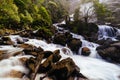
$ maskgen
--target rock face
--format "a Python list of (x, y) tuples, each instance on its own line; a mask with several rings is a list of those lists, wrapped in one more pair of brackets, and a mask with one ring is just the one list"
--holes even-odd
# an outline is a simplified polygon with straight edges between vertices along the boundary
[(116, 42), (105, 46), (101, 46), (97, 48), (97, 50), (100, 56), (104, 59), (114, 62), (120, 63), (120, 42)]
[(77, 53), (78, 53), (78, 51), (82, 44), (82, 42), (78, 39), (73, 38), (70, 42), (69, 40), (68, 46), (71, 50)]
[(83, 47), (81, 53), (81, 55), (87, 56), (91, 55), (89, 54), (91, 53), (89, 48), (87, 47)]

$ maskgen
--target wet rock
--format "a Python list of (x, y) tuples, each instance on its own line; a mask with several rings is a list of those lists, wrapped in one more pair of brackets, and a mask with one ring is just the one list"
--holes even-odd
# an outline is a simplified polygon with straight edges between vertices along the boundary
[(19, 71), (13, 70), (12, 70), (8, 76), (6, 77), (18, 78), (22, 78), (24, 75), (25, 74)]
[(4, 51), (0, 51), (0, 60), (4, 59), (4, 55), (5, 55)]
[(32, 74), (30, 73), (35, 72), (36, 64), (36, 59), (32, 57), (30, 59), (26, 61), (26, 67), (31, 71), (28, 73)]
[(54, 36), (54, 38), (53, 43), (58, 44), (65, 45), (66, 43), (66, 36), (64, 34), (60, 34), (60, 33)]
[(72, 51), (68, 48), (66, 47), (65, 47), (60, 50), (64, 53), (63, 54), (69, 55), (73, 55)]
[(31, 30), (27, 30), (23, 31), (20, 33), (18, 34), (22, 37), (27, 37), (31, 38), (33, 33), (33, 31)]
[(108, 45), (114, 42), (112, 39), (108, 38), (109, 39), (104, 39), (98, 40), (95, 42), (101, 45)]
[(25, 57), (23, 57), (19, 59), (22, 63), (22, 64), (26, 64), (26, 63), (29, 59)]
[(78, 51), (82, 44), (82, 42), (78, 39), (73, 38), (68, 44), (68, 47), (73, 51), (77, 53), (78, 53)]
[(32, 45), (28, 44), (22, 44), (17, 47), (19, 47), (23, 48), (25, 53), (25, 54), (30, 55), (37, 56), (39, 52), (42, 52), (44, 50), (40, 47), (38, 47), (38, 48)]
[(98, 53), (102, 58), (107, 60), (110, 61), (120, 63), (120, 42), (115, 42), (117, 43), (113, 43), (106, 46), (101, 46), (97, 48)]
[(72, 39), (72, 35), (68, 32), (64, 32), (66, 33), (58, 33), (54, 36), (53, 43), (58, 44), (64, 45), (64, 46)]
[(9, 52), (3, 50), (3, 52), (1, 49), (0, 54), (0, 60), (10, 58), (10, 57), (19, 55), (23, 53), (22, 51), (11, 52), (7, 51)]
[(37, 57), (38, 55), (38, 53), (33, 51), (25, 51), (26, 56), (27, 55), (31, 55)]
[(88, 56), (89, 56), (91, 52), (89, 48), (87, 47), (83, 47), (81, 53), (81, 55)]
[(60, 60), (61, 56), (60, 55), (59, 50), (57, 50), (53, 52), (55, 54), (50, 55), (41, 65), (39, 69), (39, 72), (42, 73), (46, 72), (50, 70), (52, 68), (53, 64), (54, 63)]
[(1, 38), (0, 41), (0, 45), (14, 45), (14, 41), (13, 43), (11, 39), (9, 36), (5, 36)]
[(36, 47), (32, 45), (28, 44), (22, 44), (17, 47), (20, 47), (24, 49), (24, 51), (34, 51)]
[(49, 76), (53, 76), (54, 75), (56, 79), (57, 80), (66, 80), (72, 75), (74, 71), (79, 73), (80, 70), (75, 64), (71, 58), (66, 58), (68, 59), (64, 59), (56, 63), (56, 64), (53, 68), (53, 72), (52, 70), (49, 74)]
[(39, 54), (44, 54), (44, 58), (48, 58), (49, 56), (53, 54), (53, 52), (49, 51), (44, 51)]

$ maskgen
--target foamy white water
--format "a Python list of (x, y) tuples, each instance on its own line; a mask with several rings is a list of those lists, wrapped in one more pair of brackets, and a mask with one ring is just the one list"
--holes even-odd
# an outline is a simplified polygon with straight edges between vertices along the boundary
[(19, 52), (23, 50), (22, 48), (18, 48), (11, 46), (0, 46), (0, 51), (6, 52), (4, 53), (7, 54), (2, 56), (10, 56), (6, 59), (4, 59), (0, 61), (0, 80), (26, 80), (24, 78), (20, 79), (22, 78), (14, 78), (10, 77), (11, 71), (18, 71), (24, 74), (28, 74), (29, 70), (24, 66), (20, 60), (22, 58), (28, 58), (33, 57), (29, 55), (27, 56), (22, 54), (17, 56), (13, 56), (11, 55), (17, 52)]
[[(81, 71), (81, 73), (87, 77), (89, 78), (87, 79), (94, 80), (119, 80), (118, 76), (120, 76), (120, 67), (114, 64), (106, 62), (102, 60), (89, 57), (85, 57), (77, 55), (70, 55), (70, 57), (68, 53), (68, 55), (64, 54), (65, 53), (61, 51), (61, 53), (60, 53), (63, 58), (62, 59), (64, 58), (71, 57), (79, 67)], [(37, 47), (40, 46), (45, 50), (48, 50), (53, 51), (57, 49), (61, 49), (60, 50), (64, 47), (57, 45), (51, 44), (47, 44), (46, 42), (39, 40), (35, 40), (33, 39), (29, 41), (26, 43), (31, 44), (37, 46)]]
[(109, 38), (110, 39), (114, 41), (118, 41), (117, 40), (116, 38), (117, 34), (119, 34), (119, 29), (116, 29), (117, 30), (116, 32), (114, 27), (113, 29), (111, 26), (103, 25), (98, 25), (99, 28), (98, 35), (99, 33), (98, 40), (105, 39), (105, 40)]

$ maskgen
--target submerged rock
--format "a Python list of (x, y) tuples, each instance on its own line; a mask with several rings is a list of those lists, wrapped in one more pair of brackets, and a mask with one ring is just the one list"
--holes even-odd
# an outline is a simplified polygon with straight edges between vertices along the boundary
[(88, 56), (89, 56), (91, 52), (89, 48), (87, 47), (83, 47), (81, 53), (81, 55)]
[(14, 70), (13, 69), (7, 77), (18, 78), (22, 78), (25, 74), (19, 71)]
[(4, 59), (4, 53), (5, 55), (4, 51), (0, 51), (0, 60)]

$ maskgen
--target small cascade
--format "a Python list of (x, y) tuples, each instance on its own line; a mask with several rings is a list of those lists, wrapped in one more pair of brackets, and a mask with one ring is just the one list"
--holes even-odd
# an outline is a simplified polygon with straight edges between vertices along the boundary
[(24, 42), (22, 37), (21, 37), (18, 35), (11, 35), (8, 37), (10, 37), (12, 42), (14, 42), (15, 46), (19, 40), (19, 42)]
[(98, 40), (105, 39), (105, 40), (109, 38), (113, 40), (114, 41), (118, 40), (116, 38), (117, 34), (119, 31), (119, 29), (114, 28), (110, 26), (104, 25), (100, 25), (98, 26), (99, 28), (99, 32), (98, 30), (99, 37), (98, 35)]
[[(114, 64), (103, 61), (103, 60), (90, 57), (85, 57), (78, 55), (74, 55), (72, 51), (68, 48), (60, 45), (52, 44), (54, 43), (49, 43), (49, 44), (42, 40), (32, 39), (28, 39), (30, 40), (24, 43), (29, 44), (34, 45), (34, 46), (43, 48), (45, 51), (50, 50), (48, 51), (53, 51), (59, 49), (60, 51), (60, 55), (62, 56), (61, 60), (69, 57), (73, 59), (76, 65), (80, 68), (80, 72), (90, 80), (119, 80), (120, 72), (120, 67)], [(9, 76), (8, 76), (11, 72), (13, 70), (19, 71), (25, 74), (29, 74), (27, 73), (29, 72), (19, 59), (22, 58), (29, 58), (33, 56), (25, 55), (18, 55), (16, 56), (11, 56), (10, 58), (2, 60), (1, 62), (0, 60), (0, 71), (1, 69), (0, 76), (0, 80), (25, 80), (27, 79), (23, 79), (26, 77), (20, 78), (12, 78)], [(15, 52), (13, 51), (18, 52), (23, 50), (21, 48), (17, 48), (12, 46), (0, 46), (0, 50), (6, 51), (11, 54), (13, 54), (12, 51)], [(82, 46), (88, 46), (92, 48), (93, 47), (95, 47), (99, 45), (89, 42), (88, 42), (83, 39), (81, 39), (83, 43)], [(39, 80), (39, 77), (43, 75), (44, 74), (40, 74), (39, 76), (38, 74), (36, 80)], [(76, 38), (78, 35), (80, 39), (80, 37), (78, 34), (77, 36), (75, 36)], [(50, 80), (48, 79), (46, 78), (46, 80)]]
[(71, 33), (73, 36), (73, 38), (76, 38), (81, 40), (82, 42), (82, 47), (80, 47), (78, 54), (81, 55), (82, 49), (84, 47), (85, 47), (89, 48), (91, 52), (89, 56), (90, 57), (99, 58), (101, 57), (97, 54), (96, 47), (100, 46), (99, 45), (92, 42), (86, 41), (83, 36), (72, 33)]
[[(106, 62), (103, 60), (89, 57), (85, 57), (77, 55), (71, 55), (72, 50), (71, 52), (69, 49), (62, 46), (54, 44), (50, 43), (52, 44), (49, 44), (45, 42), (40, 40), (31, 39), (27, 42), (25, 43), (30, 44), (31, 44), (38, 47), (40, 46), (41, 47), (45, 50), (48, 50), (53, 51), (57, 49), (61, 50), (60, 51), (60, 55), (62, 56), (62, 59), (69, 57), (73, 59), (76, 64), (80, 69), (81, 70), (80, 72), (90, 80), (119, 80), (119, 78), (118, 78), (120, 74), (120, 67), (114, 64)], [(63, 48), (65, 48), (67, 51), (66, 50), (67, 54), (63, 51)], [(36, 80), (39, 78), (37, 76), (37, 79)], [(87, 46), (86, 44), (85, 46)], [(38, 76), (40, 76), (39, 74)], [(95, 47), (95, 44), (94, 45)]]
[(96, 49), (99, 45), (92, 42), (86, 41), (87, 40), (82, 40), (82, 46), (79, 50), (79, 54), (81, 54), (83, 46), (84, 47), (86, 47), (90, 49), (90, 53), (89, 57), (98, 58), (100, 58), (99, 54), (97, 53)]
[[(25, 56), (27, 55), (22, 56), (24, 55), (13, 56), (14, 53), (22, 51), (24, 49), (18, 48), (16, 48), (12, 46), (0, 46), (0, 51), (6, 52), (4, 54), (0, 56), (0, 58), (4, 58), (5, 56), (5, 59), (1, 60), (0, 63), (0, 80), (26, 80), (23, 78), (17, 78), (13, 76), (15, 75), (14, 72), (17, 72), (23, 74), (28, 74), (29, 70), (24, 66), (20, 60), (22, 58), (29, 58), (32, 56)], [(2, 56), (4, 57), (1, 57)]]

